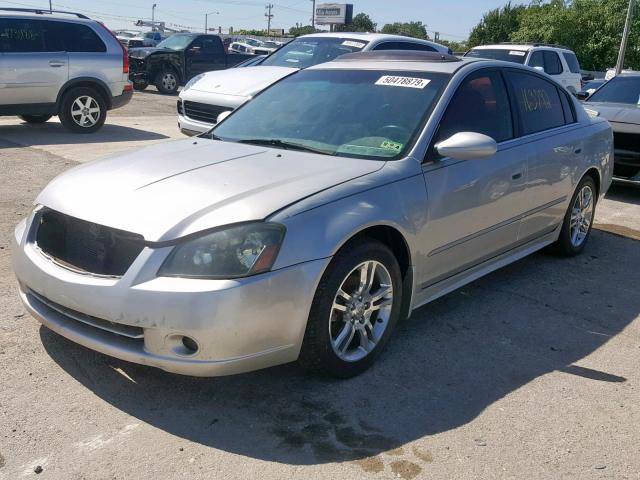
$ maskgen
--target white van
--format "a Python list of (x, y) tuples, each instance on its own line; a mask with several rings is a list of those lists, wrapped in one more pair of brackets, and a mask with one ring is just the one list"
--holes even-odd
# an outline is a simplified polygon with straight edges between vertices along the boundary
[(580, 67), (577, 57), (573, 51), (564, 46), (540, 43), (523, 44), (511, 43), (503, 43), (494, 45), (486, 45), (475, 47), (464, 55), (470, 57), (484, 58), (507, 61), (527, 65), (548, 74), (564, 86), (569, 91), (574, 94), (582, 90)]

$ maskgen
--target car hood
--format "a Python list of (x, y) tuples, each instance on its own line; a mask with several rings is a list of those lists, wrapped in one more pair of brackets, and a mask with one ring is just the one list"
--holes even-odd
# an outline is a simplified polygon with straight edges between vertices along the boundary
[(279, 80), (299, 70), (298, 69), (286, 67), (266, 66), (251, 66), (238, 69), (229, 69), (220, 71), (208, 72), (190, 88), (196, 91), (200, 91), (224, 95), (244, 96), (246, 97), (254, 95)]
[(640, 105), (614, 103), (594, 102), (584, 102), (584, 107), (591, 110), (599, 112), (599, 115), (611, 122), (636, 124), (640, 126)]
[(148, 241), (155, 242), (167, 241), (218, 226), (239, 222), (264, 219), (274, 212), (323, 190), (379, 170), (384, 165), (383, 161), (348, 158), (216, 141), (198, 138), (160, 144), (121, 156), (87, 163), (70, 170), (53, 180), (36, 199), (37, 203), (77, 218), (118, 229), (140, 234)]
[(175, 53), (176, 51), (169, 49), (165, 48), (149, 47), (138, 47), (136, 48), (132, 48), (128, 50), (129, 57), (139, 59), (143, 59), (147, 57), (152, 54), (159, 52), (168, 53)]

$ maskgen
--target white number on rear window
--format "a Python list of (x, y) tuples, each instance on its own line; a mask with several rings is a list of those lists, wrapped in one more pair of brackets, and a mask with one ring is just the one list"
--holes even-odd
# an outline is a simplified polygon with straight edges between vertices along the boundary
[(374, 83), (377, 85), (404, 87), (412, 88), (423, 89), (430, 83), (430, 80), (421, 78), (398, 76), (383, 76)]

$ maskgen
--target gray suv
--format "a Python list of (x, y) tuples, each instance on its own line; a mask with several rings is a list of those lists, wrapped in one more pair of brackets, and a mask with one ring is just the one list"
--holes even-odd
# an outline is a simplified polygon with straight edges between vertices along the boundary
[(81, 14), (56, 11), (0, 8), (0, 116), (17, 115), (27, 123), (44, 123), (56, 114), (65, 128), (77, 133), (93, 133), (104, 124), (108, 110), (120, 107), (129, 102), (133, 93), (132, 85), (128, 79), (129, 63), (126, 51), (111, 32), (104, 25)]

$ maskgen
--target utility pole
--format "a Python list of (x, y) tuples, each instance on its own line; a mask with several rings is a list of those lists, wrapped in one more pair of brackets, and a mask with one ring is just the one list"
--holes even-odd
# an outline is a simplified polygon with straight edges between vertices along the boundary
[(49, 0), (49, 4), (50, 12), (52, 12), (52, 0)]
[(628, 41), (629, 33), (633, 14), (634, 0), (629, 0), (629, 5), (622, 38), (617, 62), (616, 67), (616, 75), (620, 74), (624, 67), (625, 54)]
[(155, 25), (155, 10), (157, 5), (155, 2), (152, 7), (152, 31), (154, 31), (156, 30)]
[(315, 6), (316, 2), (315, 0), (311, 0), (312, 2), (312, 19), (311, 17), (312, 26), (315, 30), (315, 10), (316, 12)]
[(270, 35), (270, 31), (271, 31), (270, 27), (271, 23), (271, 19), (275, 16), (271, 13), (274, 6), (273, 4), (269, 4), (265, 7), (268, 11), (268, 13), (265, 13), (266, 18), (267, 16), (268, 22), (267, 35)]

